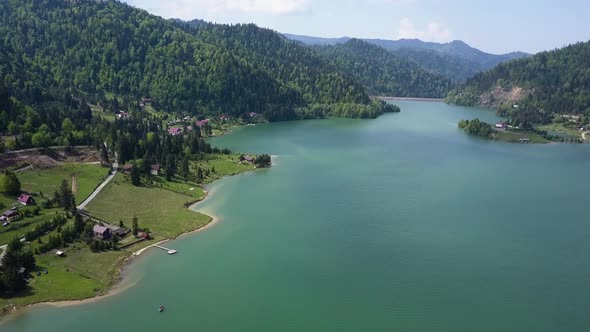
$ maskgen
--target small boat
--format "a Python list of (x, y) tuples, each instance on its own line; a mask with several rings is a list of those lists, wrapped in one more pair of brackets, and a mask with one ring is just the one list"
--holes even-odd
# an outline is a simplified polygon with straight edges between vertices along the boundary
[(160, 306), (159, 308), (159, 312), (163, 312), (165, 309), (165, 307), (164, 306)]

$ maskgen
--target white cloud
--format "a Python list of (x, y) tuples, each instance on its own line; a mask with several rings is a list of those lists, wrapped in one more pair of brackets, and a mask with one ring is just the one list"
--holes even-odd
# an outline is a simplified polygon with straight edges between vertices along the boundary
[(400, 5), (413, 4), (415, 3), (415, 0), (369, 0), (370, 3), (377, 4)]
[(409, 18), (405, 18), (400, 21), (400, 26), (397, 38), (415, 39), (414, 38), (420, 39), (424, 41), (445, 42), (449, 41), (451, 37), (451, 33), (449, 29), (442, 26), (436, 22), (432, 22), (427, 25), (425, 29), (421, 29), (416, 27)]
[[(123, 0), (136, 7), (144, 8), (155, 14), (170, 18), (170, 17), (186, 19), (213, 17), (226, 13), (256, 13), (274, 15), (276, 16), (301, 14), (311, 11), (311, 0), (168, 0), (164, 1), (152, 0)], [(199, 15), (202, 17), (195, 17)]]
[(311, 0), (223, 0), (219, 1), (216, 1), (217, 5), (216, 10), (221, 11), (227, 11), (256, 12), (267, 13), (275, 15), (285, 15), (296, 14), (308, 11), (311, 9)]

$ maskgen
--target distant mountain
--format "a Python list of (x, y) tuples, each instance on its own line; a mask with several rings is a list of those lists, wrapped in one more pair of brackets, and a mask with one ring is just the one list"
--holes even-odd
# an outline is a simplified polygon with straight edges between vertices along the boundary
[(389, 50), (396, 50), (402, 48), (408, 48), (434, 50), (438, 52), (470, 61), (481, 66), (481, 70), (485, 70), (493, 67), (500, 63), (528, 56), (529, 54), (521, 52), (514, 52), (498, 55), (486, 53), (470, 46), (462, 41), (454, 41), (447, 43), (440, 43), (426, 42), (416, 39), (403, 39), (396, 41), (382, 40), (377, 39), (373, 40), (366, 40)]
[(342, 44), (348, 41), (353, 38), (346, 37), (336, 38), (325, 38), (308, 36), (288, 34), (286, 32), (284, 35), (288, 39), (300, 42), (306, 45), (310, 45), (314, 46), (319, 45), (319, 46), (328, 45)]
[[(477, 105), (489, 107), (498, 107), (509, 115), (516, 116), (521, 116), (526, 113), (526, 121), (534, 123), (547, 120), (546, 114), (557, 113), (582, 113), (590, 117), (590, 42), (585, 42), (548, 52), (539, 53), (533, 56), (501, 64), (491, 70), (477, 74), (462, 86), (448, 94), (447, 102), (465, 105)], [(519, 103), (518, 107), (512, 106)]]
[(386, 96), (440, 98), (444, 97), (453, 86), (452, 81), (442, 75), (429, 72), (420, 67), (417, 63), (397, 56), (380, 47), (358, 39), (351, 39), (342, 44), (318, 46), (311, 47), (331, 60), (336, 68), (346, 73), (359, 82), (373, 95)]
[[(515, 52), (499, 55), (487, 53), (472, 47), (461, 41), (454, 41), (447, 43), (424, 42), (418, 39), (405, 39), (395, 40), (373, 39), (362, 39), (365, 41), (393, 52), (403, 49), (407, 51), (396, 52), (399, 55), (412, 59), (429, 70), (438, 73), (444, 74), (451, 78), (456, 79), (463, 80), (472, 74), (492, 68), (500, 63), (528, 56), (529, 54), (521, 52)], [(304, 36), (288, 34), (284, 34), (285, 37), (308, 45), (332, 45), (344, 43), (352, 38), (347, 37), (337, 38), (325, 38)], [(419, 50), (434, 51), (446, 56), (438, 57), (431, 52), (420, 53)]]
[(426, 70), (435, 73), (443, 75), (455, 81), (464, 81), (482, 70), (481, 65), (475, 62), (435, 51), (434, 50), (410, 48), (400, 48), (390, 52), (395, 55), (416, 63)]

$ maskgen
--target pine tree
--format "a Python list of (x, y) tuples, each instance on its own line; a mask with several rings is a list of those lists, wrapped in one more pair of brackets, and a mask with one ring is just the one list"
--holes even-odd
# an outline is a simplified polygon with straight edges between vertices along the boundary
[(139, 168), (138, 169), (137, 165), (133, 164), (131, 171), (130, 178), (131, 176), (131, 181), (132, 185), (137, 186), (139, 186), (141, 182), (141, 176)]
[(185, 156), (182, 161), (180, 169), (180, 172), (181, 176), (186, 180), (184, 181), (188, 180), (189, 172), (190, 172), (189, 165), (189, 161), (188, 156)]
[(135, 215), (132, 220), (132, 232), (134, 236), (137, 236), (138, 232), (139, 232), (138, 219)]
[(110, 164), (109, 158), (108, 156), (108, 152), (104, 143), (102, 143), (100, 144), (101, 148), (101, 160), (104, 165), (106, 165)]
[(81, 214), (80, 213), (76, 213), (75, 216), (74, 225), (74, 229), (77, 234), (81, 234), (83, 231), (85, 227), (85, 223)]
[(19, 180), (15, 173), (7, 170), (0, 176), (0, 192), (10, 195), (15, 195), (20, 193), (21, 189), (21, 185)]

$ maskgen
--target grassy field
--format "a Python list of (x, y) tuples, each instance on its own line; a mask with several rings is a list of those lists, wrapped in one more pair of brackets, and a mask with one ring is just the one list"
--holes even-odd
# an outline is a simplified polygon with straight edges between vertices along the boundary
[[(45, 254), (35, 256), (40, 271), (47, 270), (47, 274), (43, 273), (39, 276), (33, 274), (34, 278), (30, 279), (29, 290), (10, 300), (18, 306), (47, 301), (74, 300), (89, 298), (104, 293), (116, 278), (119, 265), (123, 258), (129, 255), (129, 251), (111, 251), (96, 253), (91, 252), (86, 244), (78, 242), (63, 250), (68, 254), (64, 257), (57, 257), (52, 250)], [(0, 299), (0, 307), (8, 303), (8, 299)]]
[(581, 138), (582, 131), (580, 131), (570, 126), (567, 126), (563, 124), (557, 123), (553, 123), (545, 125), (537, 126), (537, 129), (546, 131), (552, 133), (557, 134), (566, 138)]
[[(77, 242), (64, 248), (65, 257), (57, 257), (54, 250), (35, 256), (40, 271), (47, 270), (47, 274), (36, 275), (29, 281), (30, 289), (9, 301), (18, 306), (47, 301), (76, 300), (92, 297), (104, 293), (118, 277), (118, 272), (123, 260), (136, 250), (162, 239), (173, 238), (181, 234), (203, 227), (211, 221), (211, 217), (186, 209), (184, 204), (205, 198), (205, 194), (201, 187), (194, 183), (186, 183), (178, 178), (168, 183), (161, 177), (154, 177), (151, 182), (138, 187), (132, 186), (127, 175), (119, 173), (86, 208), (86, 212), (96, 217), (116, 224), (121, 220), (130, 228), (132, 217), (137, 216), (140, 228), (148, 228), (154, 238), (121, 250), (93, 253), (85, 242)], [(106, 170), (95, 165), (67, 165), (61, 168), (44, 171), (34, 171), (21, 174), (21, 182), (33, 191), (53, 192), (64, 177), (68, 178), (73, 173), (78, 174), (79, 195), (92, 190), (106, 174)], [(255, 169), (253, 165), (238, 162), (239, 155), (216, 155), (190, 166), (206, 169), (216, 168), (216, 173), (207, 178), (206, 183), (221, 177)], [(6, 242), (16, 235), (23, 234), (37, 223), (54, 215), (60, 209), (42, 210), (42, 215), (25, 219), (18, 222), (31, 222), (26, 228), (0, 235), (0, 244), (6, 237)], [(40, 238), (43, 242), (60, 231), (54, 230)], [(0, 202), (12, 204), (14, 198), (0, 196)], [(33, 251), (39, 245), (36, 239), (27, 246)], [(9, 300), (0, 298), (0, 307), (7, 305)], [(133, 242), (134, 238), (129, 236), (120, 243)], [(69, 220), (68, 225), (74, 221)]]
[(158, 111), (155, 109), (153, 107), (151, 103), (146, 103), (145, 108), (144, 106), (144, 111), (159, 118), (162, 118), (165, 113)]
[(93, 105), (91, 104), (90, 106), (93, 117), (99, 118), (112, 122), (116, 121), (116, 117), (114, 113), (110, 112), (105, 112), (103, 108), (97, 105)]
[(131, 225), (132, 217), (137, 216), (140, 228), (148, 228), (156, 239), (173, 238), (183, 233), (200, 228), (211, 221), (210, 217), (184, 208), (185, 203), (195, 201), (194, 197), (173, 192), (165, 189), (143, 185), (138, 187), (132, 186), (126, 176), (118, 173), (114, 180), (109, 183), (91, 203), (87, 206), (86, 211), (91, 215), (116, 224), (120, 219), (127, 225)]
[(207, 159), (200, 161), (191, 163), (191, 170), (195, 173), (198, 167), (204, 170), (207, 169), (211, 170), (213, 168), (215, 169), (215, 173), (210, 173), (210, 175), (204, 179), (204, 183), (209, 183), (226, 176), (236, 175), (243, 172), (255, 170), (254, 164), (239, 162), (239, 154), (228, 155), (220, 154), (211, 155), (207, 155)]
[(72, 176), (76, 176), (77, 190), (75, 194), (76, 202), (80, 203), (92, 193), (96, 186), (100, 184), (107, 175), (107, 169), (97, 164), (66, 164), (64, 165), (50, 169), (26, 171), (18, 174), (23, 190), (33, 192), (42, 192), (48, 196), (52, 196), (54, 191), (58, 189), (63, 179), (66, 179), (71, 185)]
[(519, 143), (521, 138), (526, 138), (530, 139), (530, 143), (534, 143), (538, 144), (549, 143), (550, 141), (543, 137), (537, 134), (532, 132), (520, 131), (516, 132), (512, 131), (495, 131), (492, 137), (492, 139), (500, 141), (515, 143)]
[(198, 184), (191, 182), (184, 182), (181, 178), (177, 177), (171, 181), (167, 181), (162, 177), (153, 177), (148, 181), (147, 185), (168, 190), (191, 197), (192, 201), (196, 201), (204, 199), (206, 195), (202, 188)]
[[(94, 189), (103, 179), (106, 175), (107, 170), (96, 164), (66, 164), (64, 165), (50, 169), (25, 171), (18, 174), (23, 190), (37, 193), (42, 192), (48, 196), (52, 196), (65, 178), (70, 184), (72, 180), (72, 175), (75, 175), (77, 184), (76, 201), (80, 202), (90, 195)], [(12, 222), (10, 226), (0, 228), (0, 245), (8, 242), (15, 237), (23, 237), (25, 233), (33, 228), (39, 223), (43, 221), (48, 220), (62, 210), (53, 208), (55, 209), (41, 209), (39, 216), (26, 217), (20, 220)], [(0, 202), (7, 209), (15, 204), (17, 196), (10, 196), (0, 195)], [(16, 204), (20, 211), (27, 209), (31, 210), (35, 207), (25, 207), (19, 204)], [(39, 204), (41, 196), (33, 196)]]
[(0, 245), (6, 244), (15, 237), (22, 238), (26, 232), (32, 229), (39, 223), (50, 219), (55, 216), (56, 212), (61, 212), (61, 209), (42, 209), (39, 216), (26, 217), (17, 221), (12, 222), (10, 226), (0, 228)]

